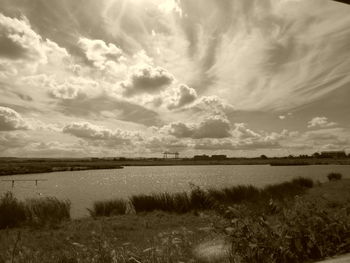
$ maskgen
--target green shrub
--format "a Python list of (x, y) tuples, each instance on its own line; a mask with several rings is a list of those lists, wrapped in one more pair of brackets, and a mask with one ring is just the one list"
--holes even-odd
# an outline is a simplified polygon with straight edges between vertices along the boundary
[(11, 192), (8, 192), (1, 196), (0, 203), (0, 229), (3, 228), (14, 227), (19, 225), (25, 221), (26, 219), (26, 209), (24, 204), (16, 199)]
[(52, 224), (56, 224), (64, 220), (70, 219), (70, 210), (71, 204), (69, 200), (63, 201), (58, 199), (54, 197), (45, 197), (47, 198), (33, 199), (29, 199), (25, 201), (26, 208), (28, 212), (28, 221), (33, 224), (41, 225)]
[(329, 173), (327, 176), (327, 177), (329, 181), (334, 181), (341, 180), (342, 176), (342, 174), (340, 173), (331, 172), (333, 173)]
[(115, 200), (98, 201), (94, 202), (92, 210), (89, 210), (91, 216), (109, 216), (125, 214), (127, 209), (127, 203), (125, 200), (121, 199), (113, 199)]

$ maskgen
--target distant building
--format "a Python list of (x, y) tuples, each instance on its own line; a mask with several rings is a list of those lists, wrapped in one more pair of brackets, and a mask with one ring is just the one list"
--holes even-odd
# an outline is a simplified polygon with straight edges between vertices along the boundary
[(322, 153), (321, 151), (320, 158), (346, 158), (346, 154), (345, 151), (323, 151)]
[(212, 154), (211, 159), (218, 160), (223, 160), (227, 159), (227, 155), (213, 155)]
[(204, 154), (202, 155), (196, 155), (192, 158), (195, 160), (210, 160), (210, 156)]

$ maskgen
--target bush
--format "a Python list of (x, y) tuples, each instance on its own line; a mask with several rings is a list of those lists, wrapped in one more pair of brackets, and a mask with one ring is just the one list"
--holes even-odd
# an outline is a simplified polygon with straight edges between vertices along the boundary
[(292, 183), (306, 188), (311, 188), (315, 185), (314, 184), (313, 180), (306, 178), (302, 177), (298, 177), (298, 178), (292, 180)]
[(291, 182), (284, 182), (286, 183), (282, 183), (274, 185), (269, 185), (265, 187), (262, 191), (262, 195), (266, 198), (269, 198), (281, 200), (291, 198), (304, 192), (305, 188), (297, 184), (295, 184)]
[(340, 173), (331, 172), (333, 173), (329, 173), (327, 176), (327, 177), (329, 181), (334, 181), (341, 180), (342, 176), (342, 174)]
[(94, 202), (92, 210), (89, 210), (91, 216), (108, 216), (124, 214), (126, 213), (127, 206), (127, 202), (125, 200), (121, 199), (113, 199), (115, 200), (98, 201)]
[(59, 200), (54, 197), (45, 197), (47, 198), (36, 199), (32, 199), (26, 200), (26, 208), (28, 212), (28, 220), (30, 223), (38, 225), (55, 224), (59, 223), (64, 220), (70, 219), (70, 210), (71, 204), (69, 200), (63, 201)]
[(350, 227), (350, 219), (346, 209), (328, 210), (322, 209), (314, 204), (299, 201), (293, 209), (285, 209), (274, 221), (273, 226), (266, 220), (266, 216), (262, 215), (257, 217), (247, 216), (242, 216), (237, 219), (237, 211), (235, 217), (231, 222), (231, 228), (235, 230), (230, 232), (232, 250), (230, 262), (260, 262), (258, 263), (271, 262), (313, 262), (328, 257), (349, 252), (350, 250), (350, 241), (349, 237)]
[(7, 192), (1, 197), (0, 202), (0, 229), (2, 228), (15, 227), (19, 225), (25, 221), (26, 219), (26, 209), (24, 204), (16, 199), (11, 192)]

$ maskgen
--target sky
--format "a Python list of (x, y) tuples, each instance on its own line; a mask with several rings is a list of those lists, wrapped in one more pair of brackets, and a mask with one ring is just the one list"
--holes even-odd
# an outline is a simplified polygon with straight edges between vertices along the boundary
[(350, 5), (325, 0), (62, 0), (0, 0), (0, 156), (27, 157), (161, 157), (164, 151), (179, 152), (181, 157), (190, 157), (197, 154), (225, 154), (232, 157), (275, 156), (307, 154), (329, 150), (350, 150), (350, 51)]

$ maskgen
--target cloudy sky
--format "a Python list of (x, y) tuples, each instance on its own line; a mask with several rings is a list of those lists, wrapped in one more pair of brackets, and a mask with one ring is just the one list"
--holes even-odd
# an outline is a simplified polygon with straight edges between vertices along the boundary
[(350, 6), (326, 0), (30, 0), (0, 0), (0, 156), (40, 157), (129, 156), (149, 156), (160, 157), (163, 150), (179, 151), (181, 157), (200, 153), (239, 156), (306, 154), (324, 150), (350, 150), (350, 51)]

